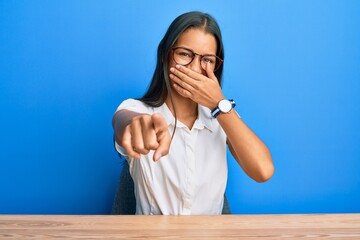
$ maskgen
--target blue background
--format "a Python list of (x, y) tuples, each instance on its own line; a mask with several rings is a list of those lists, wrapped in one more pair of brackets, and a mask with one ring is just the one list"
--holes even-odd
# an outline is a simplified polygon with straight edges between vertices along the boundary
[(237, 110), (244, 120), (270, 148), (276, 168), (275, 176), (266, 183), (258, 184), (246, 176), (231, 157), (229, 157), (229, 178), (227, 192), (233, 213), (323, 213), (360, 212), (360, 1), (213, 1), (133, 1), (47, 1), (43, 0), (23, 1), (0, 0), (0, 213), (93, 214), (109, 214), (122, 163), (113, 149), (111, 119), (118, 104), (128, 97), (140, 97), (147, 88), (155, 66), (156, 47), (174, 18), (187, 11), (198, 10), (210, 13), (217, 19), (222, 30), (225, 47), (224, 96), (237, 100)]

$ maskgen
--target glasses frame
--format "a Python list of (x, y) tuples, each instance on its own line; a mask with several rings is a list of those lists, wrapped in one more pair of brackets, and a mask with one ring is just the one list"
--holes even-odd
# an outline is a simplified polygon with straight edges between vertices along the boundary
[[(205, 54), (203, 55), (196, 53), (191, 49), (184, 47), (178, 46), (180, 47), (173, 47), (172, 50), (172, 55), (173, 61), (177, 64), (184, 66), (186, 66), (192, 63), (196, 56), (199, 56), (201, 60), (204, 57), (208, 56), (215, 57), (218, 61), (218, 66), (215, 67), (213, 72), (216, 72), (223, 63), (225, 61), (223, 60), (219, 57), (215, 55), (211, 54)], [(191, 60), (188, 64), (180, 64), (176, 62), (175, 57), (175, 50), (177, 50), (178, 49), (183, 49), (192, 52), (193, 56)], [(201, 66), (203, 69), (202, 65)]]

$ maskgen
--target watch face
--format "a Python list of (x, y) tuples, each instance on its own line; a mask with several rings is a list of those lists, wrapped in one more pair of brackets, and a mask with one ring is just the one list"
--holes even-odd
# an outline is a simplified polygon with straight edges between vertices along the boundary
[(232, 106), (229, 100), (223, 99), (225, 100), (222, 100), (220, 101), (218, 106), (221, 112), (226, 113), (230, 112), (232, 108)]

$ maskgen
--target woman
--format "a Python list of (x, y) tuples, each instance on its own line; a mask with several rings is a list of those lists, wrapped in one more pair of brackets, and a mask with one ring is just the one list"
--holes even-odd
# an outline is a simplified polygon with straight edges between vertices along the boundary
[(234, 109), (235, 102), (224, 97), (221, 87), (224, 51), (220, 30), (217, 23), (210, 15), (198, 12), (190, 12), (177, 17), (170, 26), (158, 47), (157, 64), (150, 86), (145, 95), (138, 100), (129, 99), (120, 104), (113, 118), (113, 125), (117, 150), (128, 160), (131, 175), (134, 181), (136, 201), (136, 214), (221, 214), (227, 179), (226, 143), (236, 160), (248, 176), (259, 182), (264, 182), (273, 176), (274, 168), (270, 153), (265, 145), (244, 123)]

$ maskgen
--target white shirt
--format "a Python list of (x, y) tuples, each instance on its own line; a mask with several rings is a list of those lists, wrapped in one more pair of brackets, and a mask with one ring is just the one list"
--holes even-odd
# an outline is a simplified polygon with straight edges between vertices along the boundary
[[(171, 143), (168, 155), (164, 156), (157, 162), (153, 162), (153, 155), (154, 151), (150, 151), (148, 155), (141, 155), (140, 159), (129, 158), (123, 151), (125, 151), (116, 143), (116, 148), (120, 154), (124, 155), (129, 163), (130, 173), (134, 181), (135, 194), (136, 200), (136, 214), (153, 214), (176, 215), (203, 214), (221, 214), (223, 206), (224, 196), (227, 180), (226, 135), (216, 119), (212, 118), (209, 109), (199, 105), (199, 115), (191, 130), (178, 120), (177, 124), (177, 128)], [(168, 125), (170, 134), (172, 135), (175, 123), (175, 119), (165, 102), (162, 106), (156, 108), (148, 106), (140, 101), (132, 99), (128, 99), (121, 103), (117, 110), (125, 109), (137, 112), (150, 114), (159, 113), (164, 117)]]

